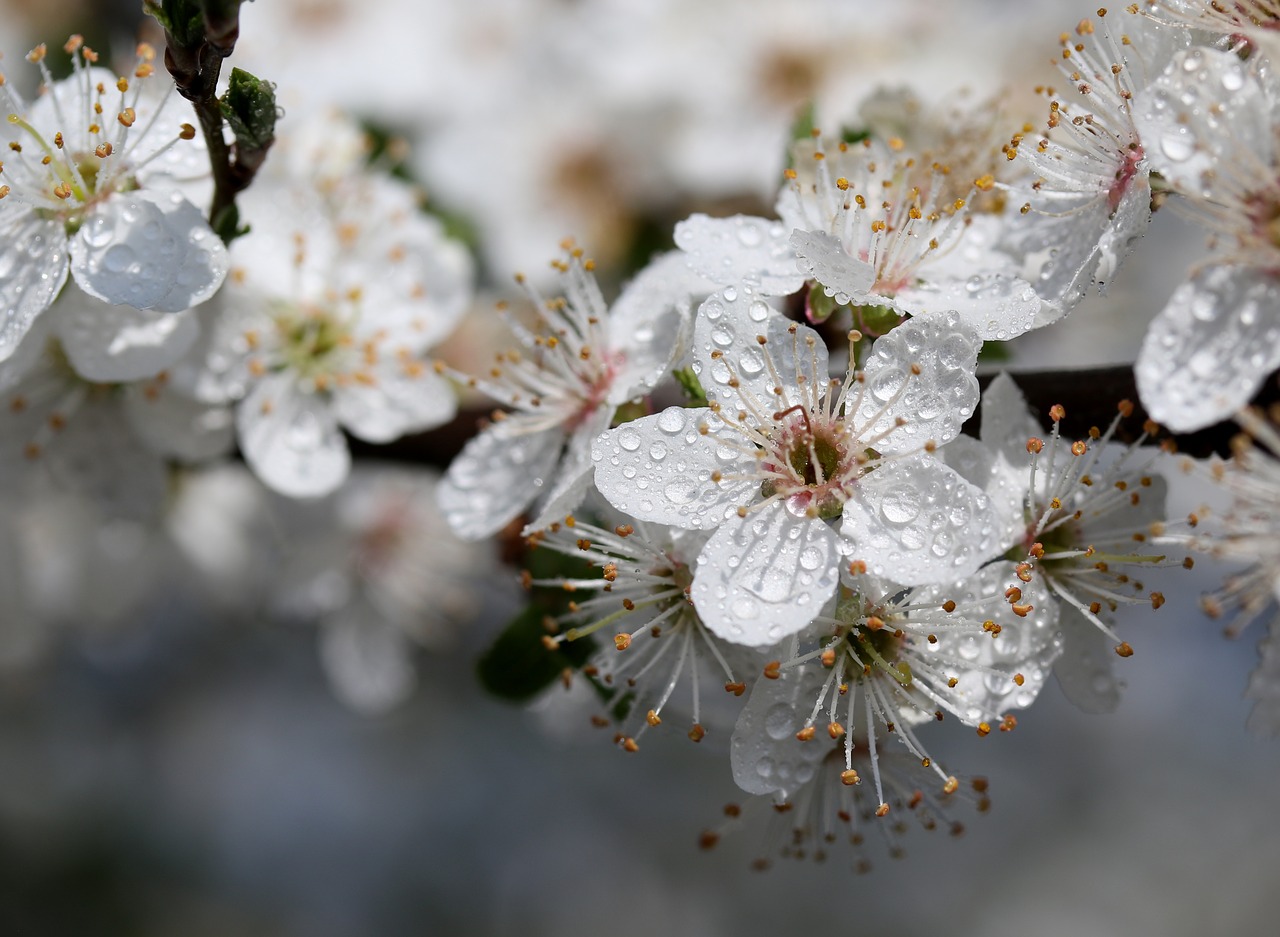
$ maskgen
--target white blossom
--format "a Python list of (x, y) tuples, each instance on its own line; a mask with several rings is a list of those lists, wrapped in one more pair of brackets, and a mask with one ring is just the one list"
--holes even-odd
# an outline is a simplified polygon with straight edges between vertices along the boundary
[(134, 74), (122, 78), (94, 64), (98, 56), (74, 35), (64, 47), (72, 57), (73, 74), (55, 83), (44, 62), (44, 45), (27, 57), (40, 66), (46, 91), (29, 105), (8, 82), (0, 82), (0, 102), (10, 110), (0, 137), (9, 143), (8, 157), (0, 167), (0, 229), (7, 244), (0, 258), (0, 296), (4, 317), (0, 327), (0, 359), (10, 355), (35, 318), (55, 300), (70, 271), (80, 289), (104, 301), (164, 312), (179, 312), (210, 298), (221, 284), (228, 268), (226, 251), (184, 189), (184, 184), (207, 174), (207, 159), (191, 125), (183, 122), (179, 110), (185, 106), (166, 78), (156, 77), (151, 47), (142, 44)]
[(976, 569), (987, 558), (994, 534), (985, 497), (929, 453), (955, 436), (976, 402), (976, 338), (955, 320), (910, 321), (876, 342), (864, 372), (850, 369), (843, 382), (829, 379), (826, 348), (813, 330), (786, 320), (745, 289), (728, 288), (702, 304), (694, 331), (694, 366), (708, 395), (708, 408), (671, 408), (604, 433), (592, 447), (597, 487), (615, 507), (643, 520), (714, 532), (699, 555), (691, 593), (703, 621), (716, 635), (749, 646), (771, 644), (807, 625), (835, 592), (842, 557), (864, 559), (878, 575), (892, 568), (896, 578), (910, 584), (951, 579)]
[(619, 406), (652, 391), (681, 353), (687, 337), (693, 291), (702, 283), (687, 270), (678, 255), (658, 260), (635, 278), (611, 306), (606, 303), (580, 249), (570, 249), (569, 259), (559, 264), (565, 296), (547, 301), (527, 282), (538, 318), (532, 331), (511, 318), (511, 325), (524, 350), (499, 354), (489, 374), (466, 378), (467, 382), (510, 408), (472, 439), (451, 465), (441, 488), (441, 504), (454, 530), (466, 539), (480, 539), (496, 532), (537, 501), (538, 508), (528, 530), (541, 528), (572, 511), (589, 489), (591, 466), (589, 450), (594, 437), (607, 428)]

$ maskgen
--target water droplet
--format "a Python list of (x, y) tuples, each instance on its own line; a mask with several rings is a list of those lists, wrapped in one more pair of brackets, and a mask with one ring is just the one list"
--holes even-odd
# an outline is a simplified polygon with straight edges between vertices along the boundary
[(656, 461), (660, 461), (665, 458), (668, 452), (666, 444), (660, 441), (655, 441), (650, 447), (649, 452), (650, 458)]
[(1183, 162), (1191, 158), (1194, 152), (1194, 139), (1184, 127), (1179, 127), (1166, 132), (1161, 136), (1160, 143), (1161, 150), (1168, 159), (1174, 162)]
[(822, 551), (815, 546), (809, 546), (802, 551), (799, 557), (799, 563), (802, 568), (809, 570), (815, 570), (822, 564)]
[(102, 259), (102, 265), (106, 270), (116, 273), (123, 273), (136, 263), (136, 258), (134, 250), (126, 244), (115, 244), (106, 251)]
[(664, 490), (665, 497), (673, 504), (680, 505), (690, 503), (697, 497), (698, 489), (694, 482), (688, 479), (677, 479), (670, 482)]
[(722, 294), (724, 298), (727, 302), (735, 302), (738, 296), (738, 292), (736, 288), (732, 286), (728, 286), (723, 289)]
[(753, 321), (758, 322), (762, 322), (769, 317), (771, 310), (767, 304), (759, 300), (755, 300), (748, 306), (748, 317)]
[(905, 524), (914, 520), (920, 514), (920, 494), (912, 488), (904, 485), (885, 492), (881, 499), (880, 510), (884, 518), (892, 524)]
[(641, 444), (641, 440), (639, 435), (635, 430), (628, 427), (624, 427), (618, 431), (617, 440), (619, 446), (623, 449), (627, 451), (633, 452), (638, 449)]
[(738, 238), (741, 244), (746, 247), (754, 247), (759, 245), (762, 240), (762, 235), (757, 226), (744, 220), (740, 220), (738, 231)]
[(793, 734), (795, 719), (792, 709), (783, 703), (776, 703), (765, 715), (765, 728), (768, 735), (775, 740), (781, 740)]

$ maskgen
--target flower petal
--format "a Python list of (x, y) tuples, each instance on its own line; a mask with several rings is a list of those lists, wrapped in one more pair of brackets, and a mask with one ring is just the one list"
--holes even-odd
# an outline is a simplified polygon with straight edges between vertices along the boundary
[(902, 290), (892, 296), (891, 305), (900, 311), (918, 316), (955, 311), (963, 322), (975, 331), (983, 341), (1004, 341), (1025, 333), (1034, 327), (1042, 301), (1030, 283), (1015, 276), (996, 273), (973, 274), (965, 280), (941, 280)]
[(201, 403), (173, 390), (161, 381), (135, 383), (125, 389), (123, 405), (135, 435), (153, 452), (189, 463), (211, 460), (229, 452), (234, 444), (235, 424), (231, 408)]
[(0, 362), (10, 356), (37, 316), (52, 304), (66, 280), (68, 269), (68, 256), (65, 236), (58, 221), (38, 217), (34, 212), (27, 210), (5, 217), (0, 225), (0, 241), (6, 246), (0, 253), (0, 309), (4, 313), (0, 325)]
[(347, 445), (332, 411), (321, 397), (300, 391), (288, 373), (267, 376), (253, 388), (238, 408), (236, 421), (240, 447), (247, 463), (268, 487), (289, 497), (319, 497), (338, 489), (350, 470), (350, 457)]
[(876, 341), (864, 369), (866, 391), (857, 397), (855, 424), (862, 439), (879, 436), (872, 448), (888, 453), (916, 451), (930, 440), (941, 446), (955, 437), (977, 406), (980, 391), (974, 374), (980, 342), (972, 329), (962, 323), (954, 312), (944, 316), (909, 320)]
[(522, 531), (522, 536), (526, 536), (564, 518), (579, 506), (593, 486), (595, 465), (591, 457), (591, 449), (600, 433), (606, 429), (613, 416), (606, 409), (597, 409), (584, 425), (578, 427), (570, 437), (558, 469), (560, 477), (541, 504), (535, 517)]
[(825, 392), (828, 375), (828, 356), (825, 344), (815, 330), (787, 319), (745, 289), (730, 288), (709, 297), (700, 308), (694, 330), (694, 369), (710, 401), (718, 401), (730, 416), (744, 411), (749, 425), (771, 425), (773, 413), (803, 401), (816, 406), (815, 396)]
[(992, 557), (999, 546), (999, 533), (987, 495), (951, 468), (931, 456), (921, 455), (880, 465), (860, 480), (854, 497), (845, 503), (842, 534), (852, 544), (851, 558), (864, 560), (870, 573), (908, 585), (955, 581), (971, 574)]
[(791, 244), (799, 258), (798, 265), (807, 278), (815, 280), (823, 287), (825, 293), (841, 304), (863, 300), (875, 281), (875, 272), (870, 263), (847, 255), (840, 241), (830, 234), (796, 229), (791, 236)]
[(1082, 616), (1076, 609), (1064, 604), (1060, 608), (1059, 625), (1064, 641), (1064, 649), (1053, 668), (1062, 692), (1072, 704), (1086, 713), (1101, 714), (1116, 711), (1123, 685), (1113, 673), (1113, 664), (1116, 659), (1113, 642), (1097, 627)]
[(626, 358), (616, 371), (607, 401), (616, 407), (651, 389), (686, 352), (693, 317), (692, 304), (695, 292), (704, 294), (711, 288), (709, 283), (689, 270), (681, 254), (673, 251), (651, 263), (628, 284), (610, 308), (606, 324), (611, 350), (624, 352)]
[(430, 366), (411, 357), (401, 358), (385, 354), (369, 376), (369, 382), (357, 380), (335, 389), (332, 396), (334, 412), (339, 422), (356, 437), (373, 443), (388, 443), (407, 433), (427, 430), (447, 422), (456, 414), (456, 398), (448, 382), (434, 372)]
[[(659, 414), (647, 416), (602, 433), (592, 446), (591, 456), (596, 468), (596, 487), (616, 508), (641, 520), (653, 521), (683, 528), (708, 529), (735, 515), (738, 507), (760, 499), (760, 481), (753, 477), (757, 465), (749, 444), (706, 408), (686, 409), (673, 406)], [(721, 481), (713, 481), (713, 472), (722, 474)]]
[(809, 625), (835, 591), (839, 578), (840, 536), (822, 520), (794, 514), (779, 500), (744, 517), (732, 515), (716, 530), (699, 555), (690, 596), (704, 624), (716, 635), (735, 644), (757, 647), (773, 644)]
[(496, 533), (528, 507), (545, 487), (555, 469), (565, 442), (565, 436), (559, 427), (531, 433), (521, 433), (517, 417), (490, 426), (471, 439), (451, 464), (438, 489), (438, 501), (449, 525), (458, 536), (466, 540), (481, 540)]
[(1135, 367), (1138, 390), (1143, 403), (1152, 418), (1177, 432), (1194, 431), (1226, 418), (1246, 404), (1267, 376), (1280, 365), (1280, 326), (1273, 311), (1280, 300), (1280, 279), (1263, 270), (1236, 266), (1213, 266), (1202, 270), (1178, 288), (1148, 330)]
[(229, 267), (226, 248), (210, 228), (199, 210), (179, 194), (133, 191), (110, 198), (88, 218), (71, 242), (71, 271), (78, 285), (86, 292), (106, 302), (165, 312), (179, 312), (209, 299), (220, 287)]
[(120, 383), (148, 378), (173, 365), (186, 354), (198, 338), (199, 328), (194, 312), (190, 310), (170, 314), (104, 303), (78, 290), (69, 289), (51, 313), (57, 316), (56, 328), (62, 347), (76, 372), (87, 381), (102, 383)]
[(335, 694), (342, 702), (358, 712), (374, 715), (386, 712), (403, 702), (411, 695), (417, 684), (417, 674), (412, 658), (412, 645), (398, 628), (382, 619), (359, 599), (326, 620), (320, 629), (320, 659)]
[(695, 214), (675, 226), (675, 244), (685, 252), (687, 265), (698, 274), (719, 285), (746, 284), (763, 296), (784, 296), (798, 291), (806, 278), (797, 268), (796, 257), (790, 242), (790, 229), (780, 222), (752, 216), (736, 215), (729, 218), (713, 218), (703, 214)]
[(756, 682), (735, 726), (730, 747), (731, 766), (735, 782), (747, 793), (761, 795), (776, 794), (785, 799), (813, 778), (820, 764), (833, 750), (819, 741), (802, 742), (795, 738), (822, 689), (827, 673), (821, 668), (805, 666), (783, 669), (777, 679), (761, 679)]
[[(1269, 100), (1256, 74), (1235, 52), (1199, 47), (1176, 53), (1162, 74), (1135, 100), (1134, 123), (1143, 141), (1147, 159), (1173, 186), (1189, 194), (1212, 197), (1217, 183), (1214, 170), (1221, 164), (1243, 166), (1242, 156), (1251, 166), (1271, 166), (1273, 139)], [(1227, 187), (1235, 188), (1239, 183), (1228, 173)]]

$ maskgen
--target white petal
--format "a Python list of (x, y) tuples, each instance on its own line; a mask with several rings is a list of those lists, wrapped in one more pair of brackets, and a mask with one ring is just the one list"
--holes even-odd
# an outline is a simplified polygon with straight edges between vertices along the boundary
[(842, 535), (852, 543), (851, 558), (863, 560), (872, 574), (889, 577), (905, 585), (956, 581), (976, 571), (999, 547), (999, 532), (987, 496), (949, 467), (926, 454), (880, 465), (859, 481), (854, 497), (845, 503)]
[(806, 277), (799, 271), (790, 241), (791, 230), (780, 222), (757, 217), (738, 215), (728, 218), (712, 218), (704, 214), (695, 214), (676, 225), (674, 237), (677, 245), (686, 253), (689, 268), (718, 285), (747, 284), (764, 296), (784, 296), (799, 290)]
[(1100, 714), (1112, 712), (1117, 708), (1123, 683), (1114, 675), (1113, 666), (1117, 656), (1114, 651), (1114, 642), (1075, 609), (1064, 604), (1060, 608), (1059, 625), (1064, 641), (1064, 650), (1054, 666), (1060, 688), (1071, 703), (1086, 713)]
[[(936, 659), (942, 671), (951, 673), (956, 661), (962, 664), (955, 687), (940, 685), (935, 690), (951, 702), (961, 721), (970, 726), (1005, 713), (1009, 708), (1026, 708), (1035, 701), (1063, 647), (1058, 627), (1058, 605), (1038, 577), (1025, 584), (1016, 578), (1014, 563), (1003, 561), (987, 565), (960, 584), (927, 587), (913, 592), (910, 600), (914, 606), (941, 606), (947, 599), (962, 604), (999, 598), (989, 614), (1001, 630), (994, 638), (981, 634), (950, 634), (941, 629), (934, 644), (924, 644), (917, 652), (926, 659)], [(1021, 588), (1024, 603), (1033, 606), (1027, 616), (1017, 616), (1002, 596), (1011, 585)], [(1022, 674), (1021, 685), (1013, 681), (1014, 674)]]
[(207, 461), (228, 453), (233, 446), (235, 433), (234, 415), (231, 408), (201, 403), (174, 391), (162, 382), (144, 382), (131, 385), (126, 389), (123, 404), (135, 434), (151, 451), (188, 463)]
[(993, 518), (999, 530), (995, 552), (1002, 553), (1020, 540), (1026, 532), (1027, 524), (1024, 513), (1028, 479), (1028, 469), (1025, 463), (1019, 466), (1012, 465), (997, 449), (962, 434), (938, 451), (945, 462), (965, 479), (987, 494), (991, 504)]
[(520, 514), (551, 483), (565, 440), (559, 427), (532, 433), (521, 433), (514, 417), (487, 428), (471, 439), (451, 464), (438, 489), (440, 507), (453, 531), (464, 540), (479, 540), (491, 536)]
[(816, 403), (814, 396), (825, 391), (828, 378), (828, 353), (819, 334), (807, 326), (789, 321), (747, 290), (730, 288), (709, 297), (700, 307), (694, 330), (694, 368), (709, 399), (719, 402), (730, 415), (745, 411), (748, 424), (769, 426), (773, 421), (772, 414), (801, 402)]
[[(865, 391), (858, 400), (854, 424), (862, 439), (887, 434), (872, 447), (882, 452), (892, 453), (919, 450), (929, 439), (940, 445), (954, 438), (978, 405), (979, 389), (974, 372), (980, 343), (975, 334), (952, 313), (940, 318), (910, 319), (876, 341), (865, 367)], [(899, 417), (906, 423), (894, 428)], [(914, 365), (920, 373), (911, 373)]]
[(839, 535), (822, 520), (792, 514), (780, 500), (744, 517), (732, 516), (718, 528), (699, 554), (690, 596), (703, 622), (713, 633), (732, 643), (755, 647), (773, 644), (807, 626), (832, 596), (839, 579)]
[(268, 487), (289, 497), (318, 497), (334, 491), (347, 477), (350, 467), (350, 457), (347, 445), (331, 409), (321, 397), (298, 390), (291, 375), (281, 374), (265, 377), (239, 405), (236, 422), (240, 447), (247, 463)]
[[(8, 212), (1, 213), (0, 238), (5, 247), (0, 252), (0, 333), (0, 362), (9, 357), (38, 315), (54, 301), (66, 280), (68, 267), (66, 238), (58, 221), (42, 219), (30, 211), (18, 211), (9, 217), (4, 217)], [(0, 203), (0, 207), (13, 209)]]
[(1234, 266), (1215, 266), (1204, 269), (1178, 288), (1148, 330), (1135, 367), (1138, 390), (1143, 403), (1152, 418), (1177, 432), (1194, 431), (1226, 418), (1246, 404), (1267, 376), (1280, 365), (1280, 327), (1274, 311), (1280, 300), (1280, 279), (1263, 270)]
[(449, 383), (433, 371), (429, 364), (410, 358), (402, 360), (392, 355), (385, 355), (371, 372), (372, 382), (354, 381), (333, 391), (333, 408), (339, 422), (356, 437), (373, 443), (388, 443), (407, 433), (427, 430), (449, 421), (456, 412), (456, 399)]
[(1144, 172), (1132, 179), (1099, 239), (1095, 256), (1096, 264), (1092, 269), (1092, 280), (1102, 293), (1118, 272), (1123, 261), (1132, 251), (1137, 240), (1145, 233), (1151, 218), (1150, 206), (1151, 194), (1148, 175)]
[[(591, 456), (596, 468), (596, 488), (618, 509), (644, 521), (653, 521), (683, 528), (708, 529), (735, 515), (738, 507), (760, 499), (760, 480), (747, 477), (756, 471), (756, 458), (743, 447), (751, 447), (706, 408), (687, 409), (672, 407), (659, 414), (643, 417), (601, 434), (592, 447)], [(716, 471), (724, 476), (718, 484), (711, 478)]]
[(199, 210), (179, 194), (136, 191), (113, 196), (89, 216), (71, 243), (71, 271), (78, 285), (86, 292), (106, 302), (165, 312), (178, 312), (208, 300), (222, 283), (228, 268), (227, 249), (209, 227)]
[(891, 305), (901, 311), (917, 316), (955, 311), (963, 322), (975, 331), (981, 339), (1004, 341), (1022, 334), (1034, 327), (1042, 300), (1028, 282), (1014, 276), (995, 273), (973, 274), (965, 280), (940, 280), (900, 291), (892, 297)]
[(832, 749), (817, 739), (802, 743), (794, 736), (802, 727), (820, 692), (827, 674), (821, 667), (803, 666), (784, 669), (777, 679), (761, 679), (756, 682), (735, 726), (730, 747), (731, 765), (735, 782), (747, 793), (761, 795), (778, 793), (784, 799), (810, 781)]
[(372, 715), (386, 712), (403, 702), (411, 695), (417, 684), (417, 675), (411, 656), (412, 646), (399, 629), (383, 620), (357, 600), (354, 607), (345, 608), (324, 622), (320, 632), (320, 658), (335, 694), (341, 701), (356, 711)]
[(560, 478), (539, 506), (538, 513), (522, 532), (523, 537), (561, 520), (579, 506), (593, 486), (595, 465), (591, 457), (591, 449), (597, 437), (608, 425), (612, 418), (606, 407), (597, 410), (589, 421), (577, 429), (570, 438), (559, 467)]
[(607, 402), (617, 406), (649, 390), (665, 375), (672, 363), (685, 356), (693, 317), (692, 308), (694, 293), (705, 294), (711, 288), (709, 283), (690, 271), (679, 252), (672, 252), (652, 262), (629, 283), (610, 309), (606, 325), (610, 339), (610, 349), (625, 356), (615, 375)]
[(173, 365), (186, 354), (198, 338), (199, 329), (194, 312), (164, 313), (104, 303), (75, 289), (72, 296), (70, 288), (51, 313), (57, 316), (56, 329), (64, 351), (77, 373), (89, 382), (120, 383), (148, 378)]
[(805, 276), (818, 282), (826, 294), (842, 304), (865, 299), (875, 280), (874, 268), (865, 261), (848, 256), (838, 238), (823, 232), (813, 232), (796, 229), (791, 236), (791, 243), (799, 259), (798, 263)]
[[(1272, 123), (1268, 99), (1257, 76), (1234, 52), (1199, 47), (1177, 53), (1159, 78), (1135, 100), (1134, 123), (1142, 139), (1147, 161), (1178, 189), (1186, 193), (1211, 197), (1216, 183), (1214, 170), (1219, 164), (1268, 166), (1272, 160)], [(1227, 186), (1235, 187), (1238, 183), (1232, 176)]]
[(1013, 461), (1026, 462), (1026, 443), (1029, 438), (1041, 435), (1041, 428), (1030, 412), (1024, 396), (1014, 380), (1005, 372), (1000, 372), (990, 383), (981, 396), (981, 439)]

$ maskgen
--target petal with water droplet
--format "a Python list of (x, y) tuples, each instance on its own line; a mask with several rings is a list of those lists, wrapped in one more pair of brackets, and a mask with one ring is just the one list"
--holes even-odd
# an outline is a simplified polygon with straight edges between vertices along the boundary
[(839, 535), (821, 519), (793, 515), (781, 500), (742, 517), (732, 516), (719, 527), (700, 553), (690, 594), (701, 619), (713, 633), (732, 643), (756, 647), (774, 644), (808, 625), (834, 593), (839, 577)]
[(332, 492), (346, 479), (350, 466), (350, 457), (347, 445), (332, 411), (318, 395), (303, 393), (295, 385), (296, 378), (288, 373), (268, 375), (257, 384), (241, 403), (237, 411), (237, 431), (240, 448), (248, 465), (267, 486), (290, 497), (318, 497)]
[(875, 271), (870, 264), (847, 254), (838, 238), (823, 232), (807, 231), (796, 229), (791, 236), (791, 243), (799, 259), (799, 266), (806, 276), (820, 283), (826, 294), (834, 298), (838, 303), (863, 302), (875, 281)]
[(748, 285), (760, 296), (786, 296), (803, 286), (805, 277), (797, 267), (796, 258), (790, 244), (791, 231), (780, 222), (757, 217), (738, 215), (727, 218), (713, 218), (703, 214), (695, 214), (675, 226), (675, 243), (684, 253), (688, 266), (698, 274), (719, 285)]
[(0, 202), (11, 211), (0, 212), (0, 241), (5, 245), (0, 259), (0, 362), (11, 355), (38, 315), (50, 306), (66, 281), (68, 270), (68, 255), (65, 235), (60, 224), (54, 220), (41, 218), (29, 210), (12, 210), (11, 206)]

